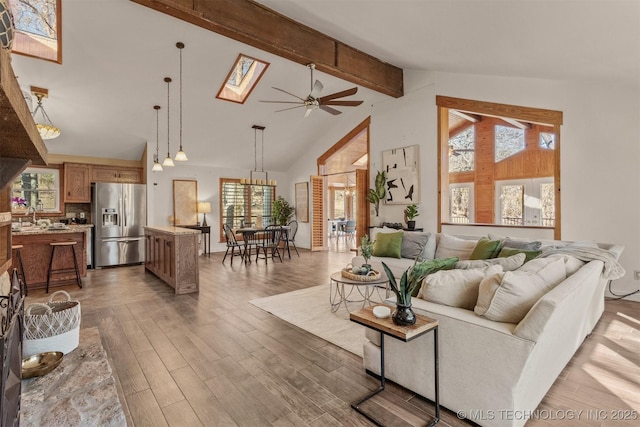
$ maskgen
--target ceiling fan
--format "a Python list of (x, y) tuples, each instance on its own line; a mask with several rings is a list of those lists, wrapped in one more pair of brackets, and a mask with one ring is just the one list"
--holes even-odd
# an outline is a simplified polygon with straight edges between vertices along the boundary
[(340, 100), (336, 99), (352, 95), (357, 92), (358, 88), (356, 87), (346, 90), (321, 97), (319, 97), (324, 85), (318, 80), (313, 80), (313, 72), (316, 65), (312, 63), (308, 65), (311, 72), (311, 90), (309, 94), (306, 98), (302, 98), (289, 92), (279, 88), (273, 87), (275, 89), (298, 99), (300, 101), (261, 101), (259, 102), (273, 103), (300, 104), (295, 106), (275, 111), (280, 112), (302, 107), (305, 107), (305, 118), (315, 109), (320, 109), (334, 115), (342, 114), (340, 111), (330, 106), (360, 106), (364, 101)]

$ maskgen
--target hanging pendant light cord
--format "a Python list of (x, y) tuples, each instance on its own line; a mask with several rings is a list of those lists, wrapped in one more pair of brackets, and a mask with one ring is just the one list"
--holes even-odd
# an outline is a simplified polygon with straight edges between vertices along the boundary
[(179, 90), (180, 96), (179, 107), (180, 111), (179, 116), (179, 134), (180, 146), (179, 151), (183, 151), (182, 144), (182, 49), (184, 45), (179, 44), (176, 46), (178, 46), (180, 54), (180, 63), (179, 86)]
[(156, 109), (156, 158), (155, 162), (159, 162), (159, 112), (160, 106), (155, 105), (157, 106), (154, 106), (154, 109)]
[(170, 87), (171, 78), (167, 77), (164, 79), (166, 83), (167, 81), (167, 157), (170, 157), (170, 139), (169, 135), (170, 127), (170, 119), (169, 121), (170, 116), (169, 111), (170, 113), (170, 106), (169, 102), (170, 98), (170, 90), (169, 85)]

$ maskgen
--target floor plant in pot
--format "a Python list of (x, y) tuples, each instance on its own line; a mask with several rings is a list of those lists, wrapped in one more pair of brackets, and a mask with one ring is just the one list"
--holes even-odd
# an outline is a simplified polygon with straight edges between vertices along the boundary
[(405, 208), (404, 212), (406, 217), (407, 227), (412, 230), (415, 229), (415, 217), (419, 216), (417, 204), (410, 204)]
[(415, 324), (416, 318), (411, 306), (411, 299), (413, 294), (421, 285), (424, 278), (433, 268), (426, 263), (420, 262), (416, 259), (413, 266), (404, 271), (399, 283), (398, 284), (395, 277), (387, 265), (382, 261), (382, 265), (389, 280), (390, 286), (396, 297), (396, 308), (392, 314), (392, 319), (394, 323), (403, 326), (409, 326)]
[(277, 225), (287, 225), (288, 222), (292, 217), (294, 213), (294, 208), (280, 195), (273, 203), (272, 213), (275, 221)]

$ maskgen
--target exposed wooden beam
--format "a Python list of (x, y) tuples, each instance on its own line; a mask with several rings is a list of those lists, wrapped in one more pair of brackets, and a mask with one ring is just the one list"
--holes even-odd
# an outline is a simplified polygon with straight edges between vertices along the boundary
[(450, 113), (468, 121), (474, 123), (478, 122), (482, 120), (482, 116), (480, 115), (470, 113), (466, 113), (456, 110), (453, 109), (449, 111)]
[(318, 70), (356, 84), (393, 97), (403, 97), (403, 70), (356, 49), (316, 30), (291, 19), (254, 1), (246, 0), (131, 0), (131, 1), (249, 45), (304, 65), (314, 63)]
[(532, 128), (532, 125), (529, 123), (523, 122), (513, 119), (501, 117), (502, 120), (518, 128), (523, 130), (527, 130)]

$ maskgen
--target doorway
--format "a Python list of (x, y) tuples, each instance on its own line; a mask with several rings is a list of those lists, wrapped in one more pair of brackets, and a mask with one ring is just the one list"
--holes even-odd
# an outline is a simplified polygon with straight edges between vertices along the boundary
[(369, 151), (369, 130), (370, 118), (367, 118), (322, 155), (318, 159), (318, 174), (322, 179), (323, 190), (320, 203), (313, 203), (314, 214), (313, 218), (322, 218), (324, 232), (318, 235), (318, 241), (312, 241), (312, 248), (330, 250), (342, 252), (347, 252), (356, 248), (361, 237), (368, 233), (369, 217), (369, 207), (366, 198), (366, 191), (368, 187)]

